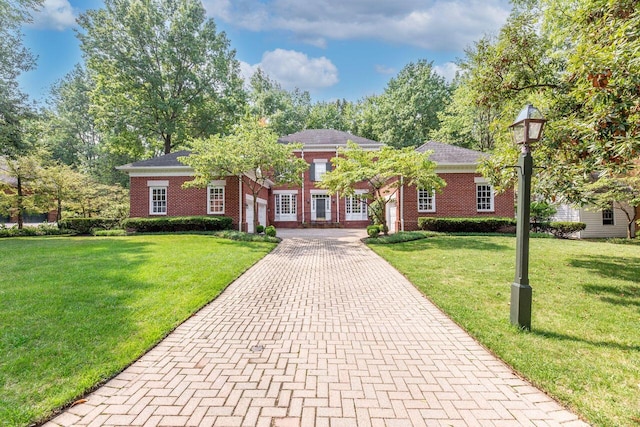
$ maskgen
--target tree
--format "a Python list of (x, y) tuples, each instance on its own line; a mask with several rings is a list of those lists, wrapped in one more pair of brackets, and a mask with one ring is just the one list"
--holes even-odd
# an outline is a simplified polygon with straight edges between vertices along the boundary
[(413, 186), (430, 190), (438, 190), (444, 186), (445, 182), (435, 174), (435, 163), (429, 160), (430, 152), (421, 153), (410, 147), (397, 149), (387, 146), (378, 151), (368, 151), (363, 149), (358, 145), (349, 141), (346, 147), (338, 149), (338, 156), (332, 159), (333, 169), (323, 175), (319, 186), (328, 190), (331, 195), (338, 192), (347, 196), (353, 196), (357, 185), (363, 182), (367, 185), (369, 191), (364, 197), (368, 206), (376, 206), (369, 210), (375, 217), (376, 222), (382, 225), (386, 235), (388, 231), (385, 215), (387, 203), (402, 185)]
[(619, 177), (630, 172), (640, 153), (640, 64), (637, 60), (640, 42), (636, 29), (640, 27), (640, 3), (633, 0), (590, 0), (579, 2), (568, 0), (519, 1), (513, 14), (496, 39), (485, 38), (476, 44), (463, 63), (468, 65), (466, 83), (470, 85), (476, 104), (493, 108), (497, 113), (490, 126), (495, 132), (495, 149), (483, 172), (498, 186), (508, 186), (514, 180), (514, 173), (504, 166), (516, 164), (517, 151), (507, 134), (507, 127), (525, 103), (530, 101), (540, 108), (548, 119), (543, 139), (535, 148), (537, 193), (552, 199), (577, 204), (587, 204), (592, 174), (602, 177)]
[(282, 88), (280, 84), (268, 77), (262, 70), (258, 69), (252, 76), (250, 80), (250, 88), (248, 96), (250, 104), (250, 114), (268, 120), (270, 128), (278, 135), (287, 135), (305, 129), (305, 123), (311, 107), (310, 94), (297, 88), (292, 91), (288, 91)]
[(57, 213), (56, 217), (56, 221), (61, 221), (65, 203), (70, 201), (77, 196), (87, 183), (84, 175), (74, 170), (68, 165), (58, 163), (49, 166), (43, 169), (40, 177), (41, 183), (41, 190), (48, 197), (51, 208), (55, 208)]
[(474, 89), (467, 83), (464, 76), (458, 81), (452, 94), (450, 103), (441, 111), (437, 113), (440, 121), (440, 128), (431, 131), (429, 135), (430, 139), (484, 152), (489, 152), (494, 148), (496, 130), (491, 127), (498, 113), (495, 108), (489, 105), (482, 105), (477, 101), (478, 97), (473, 91)]
[(22, 24), (31, 20), (29, 12), (40, 6), (44, 0), (0, 0), (0, 156), (16, 156), (22, 153), (24, 149), (21, 136), (21, 122), (28, 114), (30, 109), (26, 104), (27, 97), (19, 90), (17, 78), (21, 73), (32, 69), (35, 64), (35, 57), (23, 46), (20, 28)]
[[(302, 184), (302, 174), (308, 167), (307, 163), (292, 152), (302, 147), (297, 144), (281, 144), (277, 142), (279, 136), (259, 119), (250, 117), (244, 119), (231, 135), (225, 136), (215, 135), (207, 139), (196, 140), (193, 144), (193, 151), (190, 156), (179, 158), (183, 163), (192, 167), (195, 172), (194, 179), (185, 183), (184, 187), (206, 187), (212, 180), (225, 178), (229, 176), (237, 176), (244, 186), (249, 189), (256, 201), (261, 189), (272, 183), (276, 185), (291, 184)], [(258, 205), (254, 202), (254, 230), (256, 230), (258, 218)]]
[(98, 154), (98, 146), (102, 139), (99, 131), (95, 125), (94, 117), (90, 113), (91, 102), (90, 93), (94, 83), (85, 69), (79, 64), (61, 80), (52, 85), (49, 101), (51, 108), (46, 111), (46, 118), (48, 130), (47, 143), (54, 159), (89, 173), (94, 169)]
[(431, 131), (438, 128), (439, 122), (437, 114), (445, 108), (450, 96), (450, 91), (443, 77), (439, 76), (433, 69), (433, 63), (421, 60), (415, 63), (410, 63), (401, 70), (397, 77), (391, 79), (382, 95), (370, 99), (374, 102), (373, 131), (376, 136), (374, 139), (397, 147), (418, 146), (426, 141)]
[(91, 94), (92, 112), (109, 143), (119, 150), (141, 155), (171, 152), (174, 148), (185, 146), (190, 138), (207, 136), (216, 133), (226, 133), (237, 119), (244, 97), (238, 64), (225, 33), (217, 33), (214, 20), (205, 18), (205, 10), (199, 0), (105, 0), (105, 9), (87, 11), (78, 21), (84, 31), (78, 33), (88, 70), (96, 85)]
[(9, 215), (17, 217), (17, 224), (19, 229), (23, 229), (24, 217), (27, 212), (40, 211), (48, 210), (47, 200), (42, 189), (42, 174), (41, 157), (34, 154), (12, 158), (8, 157), (0, 157), (0, 176), (4, 179), (0, 179), (0, 209)]

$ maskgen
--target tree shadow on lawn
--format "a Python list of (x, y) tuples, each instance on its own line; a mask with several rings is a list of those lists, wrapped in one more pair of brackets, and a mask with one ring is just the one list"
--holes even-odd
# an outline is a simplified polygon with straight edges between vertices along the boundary
[(629, 282), (629, 284), (610, 285), (592, 284), (583, 285), (585, 292), (598, 296), (601, 301), (617, 305), (630, 306), (636, 306), (640, 307), (640, 288), (637, 284), (640, 273), (640, 265), (629, 258), (610, 256), (584, 256), (578, 259), (574, 259), (569, 262), (571, 266), (584, 269), (603, 278), (619, 280)]
[(625, 351), (633, 351), (640, 352), (640, 345), (629, 345), (611, 341), (599, 341), (591, 340), (580, 337), (542, 329), (535, 328), (531, 330), (532, 334), (545, 338), (548, 338), (559, 341), (571, 341), (584, 343), (596, 347), (607, 347), (607, 348)]

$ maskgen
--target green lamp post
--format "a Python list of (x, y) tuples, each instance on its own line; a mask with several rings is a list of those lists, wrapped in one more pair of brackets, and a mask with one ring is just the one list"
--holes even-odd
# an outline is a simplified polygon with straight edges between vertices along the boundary
[(529, 104), (520, 113), (510, 128), (514, 143), (521, 147), (521, 153), (519, 157), (517, 169), (519, 173), (517, 199), (517, 236), (515, 278), (511, 288), (510, 319), (512, 324), (530, 331), (531, 323), (532, 289), (529, 283), (528, 273), (529, 265), (530, 200), (531, 194), (531, 179), (533, 167), (533, 162), (530, 144), (540, 140), (545, 121), (539, 110)]

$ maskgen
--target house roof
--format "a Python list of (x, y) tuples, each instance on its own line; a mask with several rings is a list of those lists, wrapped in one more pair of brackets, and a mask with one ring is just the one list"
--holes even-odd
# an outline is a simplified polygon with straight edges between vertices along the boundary
[(278, 138), (278, 142), (287, 144), (290, 143), (303, 143), (303, 148), (322, 147), (327, 147), (346, 146), (348, 140), (364, 147), (371, 148), (379, 148), (383, 146), (383, 143), (355, 135), (347, 132), (331, 129), (308, 129)]
[(126, 170), (130, 169), (143, 168), (151, 168), (174, 167), (188, 167), (181, 162), (176, 158), (183, 156), (189, 156), (191, 152), (187, 150), (182, 150), (157, 157), (152, 158), (145, 160), (135, 162), (125, 165), (118, 167), (118, 169)]
[(440, 165), (476, 165), (484, 158), (488, 157), (488, 154), (481, 152), (452, 145), (433, 141), (428, 141), (415, 150), (420, 152), (433, 151), (429, 159)]

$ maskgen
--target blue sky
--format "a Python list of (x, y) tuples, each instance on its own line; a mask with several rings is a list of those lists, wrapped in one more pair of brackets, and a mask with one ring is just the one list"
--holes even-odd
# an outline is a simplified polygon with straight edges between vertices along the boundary
[[(209, 16), (215, 20), (219, 30), (225, 31), (241, 65), (243, 75), (248, 76), (258, 67), (289, 90), (297, 87), (310, 92), (314, 101), (342, 99), (355, 101), (368, 95), (381, 93), (389, 80), (407, 64), (422, 59), (433, 61), (437, 71), (449, 79), (455, 72), (454, 60), (463, 56), (464, 48), (485, 34), (495, 34), (506, 20), (511, 7), (508, 0), (202, 0)], [(44, 101), (53, 82), (65, 76), (82, 57), (74, 31), (77, 27), (74, 19), (86, 10), (103, 7), (103, 0), (46, 0), (43, 9), (34, 15), (34, 22), (24, 27), (25, 44), (38, 58), (36, 69), (20, 76), (21, 87), (33, 100)]]

